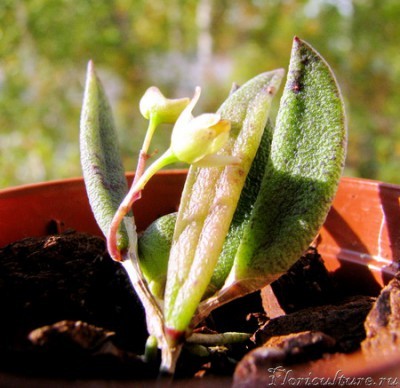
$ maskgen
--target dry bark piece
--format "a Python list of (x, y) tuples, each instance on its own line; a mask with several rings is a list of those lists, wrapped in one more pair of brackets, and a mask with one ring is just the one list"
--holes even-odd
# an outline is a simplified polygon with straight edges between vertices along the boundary
[(375, 356), (376, 354), (389, 355), (394, 351), (398, 351), (400, 344), (400, 273), (397, 273), (395, 277), (382, 289), (380, 294), (365, 321), (366, 338), (362, 343), (362, 350), (367, 355)]
[(318, 331), (304, 331), (306, 332), (295, 333), (287, 335), (271, 337), (264, 345), (264, 347), (273, 347), (283, 349), (287, 355), (286, 357), (290, 363), (298, 361), (304, 362), (306, 360), (315, 359), (321, 357), (324, 353), (333, 350), (336, 344), (336, 340), (330, 336)]
[(51, 359), (56, 359), (60, 364), (64, 363), (68, 365), (68, 369), (77, 369), (77, 360), (81, 363), (89, 366), (85, 374), (92, 368), (96, 369), (97, 363), (106, 362), (113, 367), (105, 372), (112, 373), (112, 368), (116, 368), (126, 373), (130, 369), (129, 374), (136, 377), (149, 377), (155, 374), (155, 369), (151, 370), (152, 365), (145, 364), (141, 357), (118, 347), (114, 343), (115, 333), (85, 322), (79, 321), (69, 321), (65, 320), (33, 330), (28, 337), (32, 345), (32, 354), (47, 361)]
[(80, 321), (70, 321), (64, 320), (51, 325), (47, 325), (36, 329), (31, 332), (28, 337), (32, 344), (47, 349), (48, 351), (63, 352), (66, 350), (74, 349), (96, 353), (102, 352), (102, 348), (107, 342), (111, 342), (110, 339), (115, 336), (115, 332), (104, 330), (106, 329)]
[(235, 370), (233, 380), (233, 388), (242, 388), (249, 387), (253, 388), (264, 387), (271, 385), (271, 376), (274, 369), (282, 366), (287, 355), (283, 349), (268, 347), (259, 347), (249, 352), (241, 361), (240, 361)]
[(321, 332), (307, 331), (288, 335), (272, 337), (261, 347), (255, 349), (248, 353), (237, 365), (234, 375), (235, 387), (258, 386), (264, 386), (271, 385), (271, 381), (274, 370), (286, 365), (293, 365), (294, 363), (310, 361), (321, 357), (325, 353), (333, 350), (337, 341), (333, 338)]
[(279, 300), (275, 294), (271, 284), (269, 284), (260, 291), (261, 296), (262, 300), (262, 305), (265, 312), (266, 316), (270, 319), (276, 318), (287, 314), (280, 304)]
[(355, 297), (351, 297), (337, 304), (333, 304), (303, 309), (293, 313), (275, 318), (270, 320), (256, 332), (253, 338), (257, 346), (263, 346), (271, 337), (284, 335), (306, 331), (320, 331), (334, 338), (338, 342), (334, 350), (345, 352), (350, 352), (359, 348), (360, 343), (365, 337), (364, 320), (371, 308), (375, 298), (367, 296), (359, 296)]

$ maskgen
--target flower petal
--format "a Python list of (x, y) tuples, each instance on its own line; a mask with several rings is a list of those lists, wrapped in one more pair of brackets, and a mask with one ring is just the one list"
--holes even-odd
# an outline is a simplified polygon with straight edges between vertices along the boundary
[(195, 89), (195, 91), (194, 95), (189, 103), (181, 113), (175, 124), (173, 132), (177, 130), (180, 131), (184, 125), (185, 125), (193, 118), (192, 113), (192, 111), (197, 103), (200, 97), (201, 92), (201, 88), (197, 86)]
[(212, 127), (219, 123), (221, 119), (220, 114), (206, 113), (193, 118), (190, 123), (190, 130), (194, 131), (195, 130), (199, 129)]

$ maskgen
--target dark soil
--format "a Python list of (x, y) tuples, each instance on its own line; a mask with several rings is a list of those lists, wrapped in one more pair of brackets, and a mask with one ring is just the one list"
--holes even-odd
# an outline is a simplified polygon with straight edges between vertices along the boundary
[(103, 366), (98, 366), (103, 360), (97, 360), (92, 368), (89, 356), (97, 351), (96, 344), (88, 345), (86, 350), (72, 341), (64, 340), (64, 346), (57, 346), (50, 344), (35, 344), (28, 338), (31, 331), (46, 325), (51, 325), (64, 320), (85, 322), (113, 333), (113, 342), (130, 352), (142, 352), (146, 335), (143, 311), (121, 266), (111, 260), (106, 252), (104, 242), (101, 238), (75, 233), (67, 233), (43, 238), (28, 238), (0, 249), (0, 304), (2, 318), (0, 322), (0, 350), (1, 364), (3, 369), (29, 373), (74, 374), (92, 374), (94, 369), (99, 369), (102, 374), (116, 373), (106, 365), (116, 364), (107, 358)]
[[(110, 259), (101, 238), (71, 232), (42, 238), (28, 238), (0, 249), (0, 306), (2, 313), (0, 323), (0, 355), (1, 369), (24, 375), (31, 375), (76, 378), (89, 378), (138, 379), (156, 377), (159, 366), (144, 363), (139, 355), (143, 354), (146, 332), (144, 315), (122, 267)], [(236, 369), (236, 376), (257, 369), (257, 365), (290, 364), (318, 358), (327, 353), (350, 352), (358, 349), (366, 336), (364, 321), (375, 300), (369, 296), (342, 296), (324, 266), (323, 261), (314, 249), (310, 249), (285, 275), (260, 292), (249, 295), (216, 310), (197, 331), (213, 332), (236, 331), (254, 333), (252, 340), (241, 344), (208, 348), (188, 347), (179, 360), (177, 377), (201, 377), (207, 375), (232, 375)], [(369, 327), (375, 327), (373, 322), (371, 317)]]

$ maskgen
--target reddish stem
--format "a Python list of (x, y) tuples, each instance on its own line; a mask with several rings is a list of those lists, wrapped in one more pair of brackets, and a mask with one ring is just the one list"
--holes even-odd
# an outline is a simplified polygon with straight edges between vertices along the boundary
[(122, 261), (120, 252), (117, 245), (117, 235), (119, 227), (124, 217), (131, 209), (133, 203), (140, 197), (140, 193), (142, 189), (151, 177), (159, 170), (169, 164), (176, 162), (178, 160), (169, 148), (162, 156), (150, 165), (146, 171), (143, 172), (146, 155), (142, 153), (140, 157), (141, 161), (138, 165), (140, 176), (138, 175), (132, 184), (128, 193), (121, 203), (112, 220), (107, 238), (107, 247), (112, 258), (117, 261)]
[[(145, 169), (146, 162), (149, 157), (149, 156), (146, 151), (145, 152), (142, 148), (139, 155), (138, 164), (135, 172), (133, 181), (132, 186), (136, 184), (136, 183), (140, 178), (142, 176)], [(140, 189), (134, 197), (133, 202), (141, 198), (141, 190)]]
[(111, 223), (109, 231), (107, 238), (107, 246), (110, 256), (116, 261), (122, 261), (121, 254), (117, 244), (117, 236), (119, 227), (125, 215), (131, 210), (132, 204), (136, 201), (141, 198), (141, 190), (131, 193), (132, 189), (143, 174), (145, 169), (146, 162), (149, 156), (143, 149), (140, 152), (137, 167), (134, 176), (130, 191), (123, 201), (126, 205), (119, 207)]

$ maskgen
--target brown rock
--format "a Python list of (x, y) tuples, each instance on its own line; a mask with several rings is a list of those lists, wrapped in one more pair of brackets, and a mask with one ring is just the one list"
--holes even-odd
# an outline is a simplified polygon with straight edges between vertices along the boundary
[(400, 343), (400, 273), (398, 273), (395, 278), (390, 281), (387, 286), (383, 288), (378, 298), (372, 308), (365, 321), (366, 338), (362, 344), (362, 350), (366, 355), (370, 354), (372, 355), (377, 352), (380, 354), (388, 354), (399, 349)]

